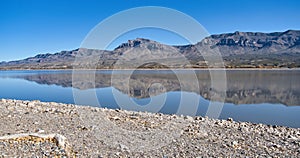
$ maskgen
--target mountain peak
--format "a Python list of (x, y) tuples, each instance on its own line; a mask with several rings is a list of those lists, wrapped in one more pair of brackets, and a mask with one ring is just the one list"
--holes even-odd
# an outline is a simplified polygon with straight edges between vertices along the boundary
[(283, 33), (283, 34), (292, 35), (299, 36), (300, 35), (300, 31), (298, 30), (288, 30), (284, 32)]
[(125, 43), (123, 43), (113, 50), (117, 51), (120, 50), (124, 51), (122, 50), (132, 48), (142, 47), (146, 47), (150, 45), (163, 45), (161, 44), (160, 43), (149, 39), (141, 38), (135, 38), (137, 39), (129, 40)]
[(141, 44), (145, 44), (153, 42), (152, 41), (148, 39), (141, 38), (137, 38), (133, 40), (129, 40), (128, 39), (127, 46), (132, 47), (136, 47), (140, 45)]
[(151, 42), (152, 40), (144, 38), (138, 38), (131, 40), (127, 40), (130, 41), (143, 42)]

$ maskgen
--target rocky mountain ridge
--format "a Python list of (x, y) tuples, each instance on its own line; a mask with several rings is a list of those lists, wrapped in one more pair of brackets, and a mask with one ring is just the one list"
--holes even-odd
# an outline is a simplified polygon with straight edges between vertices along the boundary
[[(228, 68), (239, 68), (244, 67), (255, 68), (268, 67), (266, 68), (281, 67), (300, 67), (300, 31), (294, 30), (289, 30), (284, 32), (263, 33), (253, 32), (238, 32), (215, 35), (212, 35), (195, 44), (179, 46), (169, 46), (152, 40), (140, 38), (134, 39), (120, 45), (112, 51), (81, 48), (70, 51), (63, 51), (53, 54), (41, 54), (21, 60), (0, 63), (0, 69), (70, 69), (74, 67), (85, 68), (92, 68), (91, 65), (95, 68), (101, 68), (105, 69), (110, 68), (114, 68), (116, 62), (129, 51), (138, 51), (138, 57), (147, 59), (147, 53), (151, 53), (156, 54), (158, 60), (162, 60), (166, 61), (174, 57), (174, 61), (168, 62), (177, 68), (206, 68), (207, 66), (202, 55), (207, 52), (214, 51), (220, 53), (223, 58), (225, 66)], [(149, 60), (150, 65), (146, 63), (143, 68), (158, 68), (165, 67), (154, 60)], [(191, 63), (188, 64), (175, 64), (183, 56)], [(76, 57), (80, 58), (85, 57), (85, 63), (75, 62)], [(127, 58), (127, 62), (130, 63), (135, 62), (136, 58), (131, 57)], [(89, 63), (89, 59), (93, 59), (96, 63)], [(121, 67), (116, 68), (131, 68), (125, 65)]]

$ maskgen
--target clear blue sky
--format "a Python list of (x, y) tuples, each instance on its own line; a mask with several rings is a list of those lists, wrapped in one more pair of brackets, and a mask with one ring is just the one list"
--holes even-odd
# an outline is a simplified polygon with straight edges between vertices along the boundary
[[(147, 6), (162, 6), (178, 10), (187, 14), (194, 18), (204, 26), (210, 34), (215, 34), (239, 31), (254, 31), (263, 32), (284, 31), (290, 29), (300, 30), (300, 0), (190, 0), (186, 1), (182, 0), (162, 0), (158, 1), (150, 0), (111, 0), (107, 1), (97, 0), (0, 0), (0, 40), (1, 46), (0, 57), (0, 61), (20, 59), (42, 53), (54, 53), (63, 50), (70, 50), (78, 48), (84, 38), (92, 28), (104, 19), (120, 11), (134, 7)], [(165, 38), (159, 39), (158, 35), (143, 33), (143, 31), (138, 31), (133, 35), (125, 37), (129, 37), (139, 36), (149, 38), (168, 44), (181, 44), (182, 40), (174, 41), (169, 41)]]

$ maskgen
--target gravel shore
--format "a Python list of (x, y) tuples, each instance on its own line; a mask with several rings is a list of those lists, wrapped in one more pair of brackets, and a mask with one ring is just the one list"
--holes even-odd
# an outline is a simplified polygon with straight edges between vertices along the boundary
[(203, 117), (196, 117), (156, 114), (144, 112), (137, 112), (122, 110), (116, 110), (50, 102), (10, 100), (3, 98), (0, 102), (0, 157), (51, 157), (55, 156), (62, 157), (271, 157), (300, 157), (300, 129), (243, 122), (237, 122), (231, 119), (225, 120), (220, 120)]

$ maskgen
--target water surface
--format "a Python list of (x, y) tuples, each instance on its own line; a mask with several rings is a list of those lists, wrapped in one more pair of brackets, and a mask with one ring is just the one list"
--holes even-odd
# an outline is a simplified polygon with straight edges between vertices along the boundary
[[(183, 110), (188, 113), (205, 116), (211, 101), (212, 95), (217, 92), (212, 88), (210, 73), (208, 70), (196, 70), (197, 86), (193, 85), (191, 81), (179, 81), (176, 73), (181, 73), (187, 77), (194, 75), (191, 71), (178, 71), (174, 72), (170, 71), (142, 70), (134, 71), (133, 74), (127, 74), (131, 71), (119, 71), (103, 70), (94, 72), (92, 71), (82, 71), (79, 75), (80, 80), (72, 80), (72, 70), (53, 70), (45, 71), (37, 70), (35, 71), (0, 71), (0, 98), (28, 100), (37, 100), (55, 102), (70, 103), (111, 108), (120, 108), (132, 110), (134, 109), (142, 111), (158, 112), (170, 114), (177, 114), (181, 106), (180, 101), (185, 98)], [(300, 70), (231, 70), (226, 71), (227, 89), (225, 96), (225, 103), (220, 114), (219, 118), (224, 119), (231, 117), (235, 120), (286, 126), (293, 127), (300, 127), (300, 85), (299, 80), (300, 74)], [(73, 94), (80, 95), (86, 99), (75, 102)], [(98, 102), (89, 99), (94, 92)], [(197, 108), (188, 106), (197, 103)], [(182, 88), (182, 84), (186, 84), (188, 88)], [(130, 76), (129, 81), (123, 76)], [(118, 78), (118, 80), (111, 79)]]

